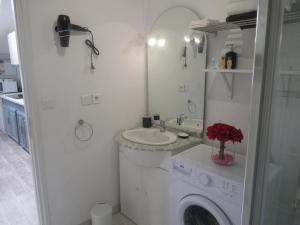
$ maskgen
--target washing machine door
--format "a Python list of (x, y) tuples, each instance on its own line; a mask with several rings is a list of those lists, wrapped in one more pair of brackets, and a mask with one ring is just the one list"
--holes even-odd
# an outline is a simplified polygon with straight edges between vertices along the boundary
[(199, 195), (191, 195), (186, 197), (182, 200), (178, 206), (177, 211), (178, 218), (177, 221), (178, 221), (177, 225), (233, 225), (223, 211), (213, 202), (203, 196)]

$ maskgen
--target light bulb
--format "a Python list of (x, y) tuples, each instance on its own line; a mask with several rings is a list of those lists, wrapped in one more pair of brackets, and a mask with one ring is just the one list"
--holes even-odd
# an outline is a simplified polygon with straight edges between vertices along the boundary
[(201, 42), (199, 38), (195, 37), (194, 40), (196, 44), (200, 44), (200, 42)]
[(187, 44), (188, 43), (192, 41), (191, 40), (190, 37), (186, 36), (185, 35), (184, 40)]
[(148, 45), (152, 47), (156, 45), (157, 43), (157, 42), (156, 38), (152, 38), (148, 39)]
[(158, 44), (159, 47), (164, 47), (166, 43), (166, 40), (164, 39), (159, 39), (157, 44)]

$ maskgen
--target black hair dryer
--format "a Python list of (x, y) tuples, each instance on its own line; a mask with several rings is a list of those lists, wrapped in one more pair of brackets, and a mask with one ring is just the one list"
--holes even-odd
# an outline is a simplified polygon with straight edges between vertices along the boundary
[(55, 31), (58, 32), (60, 40), (60, 43), (62, 47), (69, 47), (70, 33), (71, 24), (69, 16), (65, 15), (59, 15), (57, 21), (57, 26), (55, 27)]
[(93, 64), (93, 56), (97, 56), (101, 53), (99, 51), (94, 44), (94, 37), (92, 31), (87, 28), (88, 27), (83, 27), (79, 25), (71, 24), (69, 16), (65, 15), (59, 15), (57, 19), (57, 24), (55, 28), (55, 30), (58, 34), (60, 39), (60, 43), (61, 47), (69, 47), (69, 42), (71, 33), (69, 31), (73, 30), (81, 32), (90, 33), (91, 37), (91, 40), (87, 39), (85, 41), (86, 45), (91, 49), (91, 55), (90, 53), (91, 61), (91, 69), (94, 70), (95, 68)]

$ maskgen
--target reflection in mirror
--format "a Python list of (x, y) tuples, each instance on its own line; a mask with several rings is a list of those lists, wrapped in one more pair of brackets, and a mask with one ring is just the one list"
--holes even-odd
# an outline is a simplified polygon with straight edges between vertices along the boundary
[(199, 17), (192, 11), (183, 7), (176, 7), (166, 11), (158, 18), (154, 24), (148, 40), (148, 110), (150, 115), (159, 114), (161, 119), (167, 121), (167, 125), (179, 128), (189, 131), (202, 133), (203, 127), (205, 92), (205, 74), (202, 70), (206, 65), (206, 38), (204, 33), (197, 31), (190, 30), (189, 27), (192, 21), (199, 20)]

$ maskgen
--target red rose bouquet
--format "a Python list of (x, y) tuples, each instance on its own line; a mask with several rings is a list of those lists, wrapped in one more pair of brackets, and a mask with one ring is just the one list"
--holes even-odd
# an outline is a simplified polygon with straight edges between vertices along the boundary
[(226, 159), (225, 150), (225, 143), (229, 141), (232, 141), (233, 143), (237, 142), (241, 142), (244, 138), (241, 130), (236, 128), (233, 126), (226, 124), (221, 123), (217, 123), (210, 126), (207, 129), (207, 134), (208, 139), (213, 140), (218, 140), (220, 143), (220, 147), (218, 156), (218, 160), (223, 161), (228, 159)]

